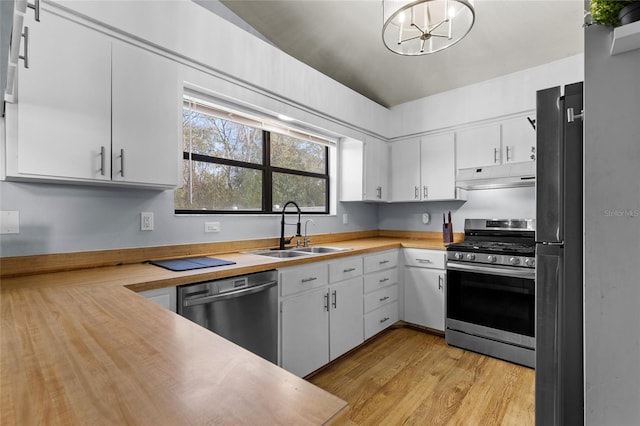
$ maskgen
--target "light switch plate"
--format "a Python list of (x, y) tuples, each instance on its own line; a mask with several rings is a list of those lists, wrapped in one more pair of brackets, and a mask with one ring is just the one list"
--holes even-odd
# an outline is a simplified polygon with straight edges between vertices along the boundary
[(346, 225), (350, 222), (349, 221), (348, 215), (349, 214), (345, 213), (343, 215), (343, 224)]
[(423, 213), (422, 216), (422, 223), (425, 224), (429, 224), (431, 219), (429, 213)]
[(0, 211), (0, 234), (19, 234), (19, 211)]
[(215, 233), (220, 232), (221, 227), (220, 222), (205, 222), (205, 233)]

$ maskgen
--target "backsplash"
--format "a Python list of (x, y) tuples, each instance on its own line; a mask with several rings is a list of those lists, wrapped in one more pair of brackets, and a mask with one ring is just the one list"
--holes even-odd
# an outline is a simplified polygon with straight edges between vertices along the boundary
[[(535, 187), (523, 187), (519, 188), (507, 188), (467, 191), (467, 201), (420, 202), (416, 203), (384, 204), (379, 205), (378, 222), (379, 229), (423, 231), (442, 231), (442, 214), (451, 211), (454, 232), (464, 232), (464, 219), (469, 218), (535, 218)], [(431, 224), (422, 224), (422, 214), (428, 212), (431, 216)]]

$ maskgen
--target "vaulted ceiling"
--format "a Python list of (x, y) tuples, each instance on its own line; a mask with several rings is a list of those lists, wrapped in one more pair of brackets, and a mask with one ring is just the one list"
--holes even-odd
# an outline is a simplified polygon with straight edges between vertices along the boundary
[(582, 26), (584, 5), (583, 0), (475, 0), (476, 22), (467, 37), (449, 49), (429, 55), (414, 57), (400, 56), (388, 50), (382, 42), (382, 0), (194, 0), (200, 4), (231, 21), (257, 34), (285, 52), (376, 102), (387, 107), (568, 57), (582, 52), (584, 47)]

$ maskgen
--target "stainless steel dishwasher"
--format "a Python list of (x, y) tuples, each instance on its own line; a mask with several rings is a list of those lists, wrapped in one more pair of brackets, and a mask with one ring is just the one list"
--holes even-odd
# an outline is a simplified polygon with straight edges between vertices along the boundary
[(263, 272), (224, 279), (193, 284), (178, 287), (178, 310), (179, 314), (277, 365), (277, 270)]

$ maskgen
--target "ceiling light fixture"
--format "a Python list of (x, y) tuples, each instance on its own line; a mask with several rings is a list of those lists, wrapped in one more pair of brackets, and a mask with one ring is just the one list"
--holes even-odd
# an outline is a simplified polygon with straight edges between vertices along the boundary
[(475, 18), (475, 12), (471, 2), (466, 0), (382, 0), (384, 23), (382, 33), (383, 42), (387, 48), (393, 52), (401, 55), (414, 56), (432, 53), (442, 50), (456, 43), (466, 36), (474, 24)]

